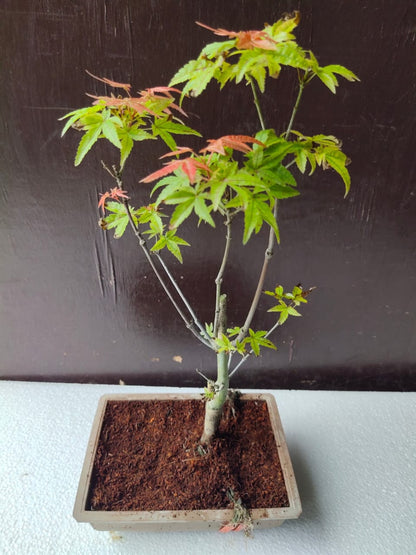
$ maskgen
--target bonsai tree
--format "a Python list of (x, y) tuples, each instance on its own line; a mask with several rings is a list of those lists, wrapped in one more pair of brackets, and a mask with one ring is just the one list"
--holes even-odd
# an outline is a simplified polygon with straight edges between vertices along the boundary
[[(295, 12), (260, 30), (234, 32), (197, 23), (223, 39), (205, 45), (197, 58), (186, 63), (173, 77), (168, 86), (145, 89), (133, 97), (130, 85), (94, 77), (118, 91), (110, 96), (93, 96), (92, 105), (73, 111), (61, 118), (66, 120), (62, 135), (72, 126), (83, 133), (74, 159), (77, 167), (93, 146), (102, 138), (112, 144), (120, 153), (118, 164), (102, 165), (114, 180), (114, 186), (100, 198), (98, 207), (102, 212), (99, 224), (105, 230), (114, 230), (115, 238), (120, 238), (129, 226), (160, 284), (185, 325), (196, 339), (215, 354), (217, 361), (216, 381), (207, 379), (205, 424), (201, 436), (201, 445), (209, 444), (216, 431), (229, 390), (229, 379), (250, 355), (258, 356), (262, 348), (276, 349), (270, 335), (291, 316), (300, 317), (299, 306), (306, 302), (309, 291), (298, 285), (286, 292), (280, 284), (271, 291), (264, 291), (275, 301), (268, 311), (276, 314), (276, 321), (269, 330), (252, 329), (252, 324), (263, 290), (267, 271), (276, 242), (280, 241), (277, 213), (280, 202), (299, 195), (294, 171), (312, 174), (318, 168), (332, 168), (342, 179), (347, 195), (350, 187), (350, 177), (347, 167), (348, 159), (341, 149), (341, 143), (335, 136), (318, 133), (309, 137), (293, 129), (294, 121), (304, 90), (312, 80), (320, 80), (332, 93), (336, 92), (339, 76), (351, 81), (358, 80), (354, 73), (340, 65), (321, 66), (312, 52), (299, 47), (293, 33), (299, 22), (299, 13)], [(222, 88), (232, 82), (249, 84), (260, 126), (250, 136), (233, 134), (206, 140), (198, 151), (182, 145), (184, 135), (202, 136), (183, 122), (187, 115), (181, 105), (185, 98), (200, 96), (212, 79)], [(215, 282), (215, 303), (212, 322), (202, 323), (169, 268), (164, 256), (166, 251), (182, 263), (184, 247), (191, 246), (181, 235), (181, 225), (191, 218), (198, 224), (214, 227), (221, 221), (225, 232), (224, 243)], [(233, 224), (239, 217), (244, 223), (241, 240), (245, 246), (264, 226), (268, 231), (265, 253), (255, 291), (245, 293), (253, 297), (246, 318), (239, 326), (227, 328), (227, 297), (222, 285), (230, 254)], [(164, 164), (149, 175), (140, 178), (140, 183), (154, 184), (147, 204), (136, 208), (130, 204), (127, 187), (123, 180), (123, 171), (136, 143), (157, 139), (164, 141), (169, 150), (163, 157)], [(284, 130), (268, 129), (261, 106), (261, 97), (265, 92), (268, 78), (277, 79), (283, 70), (292, 70), (297, 74), (298, 92)]]

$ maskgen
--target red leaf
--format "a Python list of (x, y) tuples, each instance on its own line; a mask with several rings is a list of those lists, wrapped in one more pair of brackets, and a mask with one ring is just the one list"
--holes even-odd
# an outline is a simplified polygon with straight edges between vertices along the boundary
[(105, 209), (105, 203), (108, 198), (110, 198), (115, 200), (126, 199), (130, 198), (126, 195), (127, 191), (124, 191), (117, 187), (115, 187), (101, 195), (98, 205), (99, 209), (101, 207), (104, 213)]
[(183, 162), (182, 160), (173, 160), (167, 164), (162, 168), (150, 174), (144, 178), (139, 181), (142, 183), (149, 183), (165, 176), (173, 172), (180, 167)]
[(173, 172), (177, 169), (181, 169), (185, 173), (189, 179), (192, 184), (195, 181), (196, 173), (198, 169), (210, 172), (210, 168), (205, 164), (191, 157), (186, 158), (178, 160), (173, 160), (169, 162), (162, 168), (140, 180), (140, 182), (145, 183), (149, 183), (165, 176)]
[(245, 143), (255, 143), (261, 146), (265, 147), (266, 145), (260, 141), (252, 137), (243, 135), (227, 135), (215, 140), (211, 139), (207, 141), (210, 144), (199, 152), (215, 152), (220, 154), (225, 155), (225, 147), (231, 148), (231, 149), (246, 153), (253, 149)]
[(193, 152), (191, 148), (187, 147), (178, 147), (177, 150), (167, 153), (161, 156), (160, 159), (167, 157), (168, 157), (181, 154), (185, 152)]
[(261, 48), (267, 50), (274, 50), (276, 46), (277, 42), (272, 39), (265, 31), (258, 30), (240, 31), (239, 32), (229, 31), (221, 28), (215, 29), (199, 22), (195, 22), (199, 25), (211, 31), (220, 36), (227, 36), (230, 38), (236, 38), (236, 47), (240, 49), (246, 49)]
[(87, 70), (85, 70), (87, 74), (94, 78), (95, 79), (100, 81), (110, 86), (117, 88), (121, 88), (125, 90), (129, 94), (131, 88), (130, 84), (121, 83), (110, 80), (106, 78), (101, 78), (94, 75)]

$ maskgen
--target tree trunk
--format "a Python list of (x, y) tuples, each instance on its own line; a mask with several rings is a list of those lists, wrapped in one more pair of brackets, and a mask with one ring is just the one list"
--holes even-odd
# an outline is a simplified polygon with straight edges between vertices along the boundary
[[(206, 401), (205, 410), (204, 429), (200, 440), (201, 444), (205, 445), (209, 444), (212, 439), (215, 435), (222, 415), (223, 407), (228, 395), (229, 381), (229, 372), (228, 367), (229, 357), (229, 353), (225, 352), (217, 352), (217, 379), (214, 385), (215, 388), (214, 397)], [(226, 295), (222, 295), (220, 299), (220, 307), (218, 333), (219, 336), (226, 331)]]

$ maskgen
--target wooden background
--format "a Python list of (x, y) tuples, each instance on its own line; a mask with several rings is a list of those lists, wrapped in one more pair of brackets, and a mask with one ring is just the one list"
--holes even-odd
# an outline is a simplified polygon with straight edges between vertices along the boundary
[[(100, 158), (111, 159), (115, 151), (100, 145), (77, 170), (72, 166), (78, 135), (73, 131), (60, 141), (60, 115), (88, 103), (85, 92), (105, 94), (105, 86), (91, 79), (84, 70), (133, 85), (135, 90), (167, 83), (176, 70), (215, 38), (193, 22), (198, 19), (211, 26), (237, 30), (260, 28), (294, 9), (301, 10), (302, 20), (297, 35), (302, 46), (313, 50), (322, 64), (341, 63), (359, 75), (361, 84), (343, 83), (335, 96), (317, 82), (309, 85), (294, 126), (305, 134), (332, 133), (343, 140), (344, 149), (351, 158), (352, 191), (343, 201), (343, 184), (333, 172), (317, 172), (311, 180), (298, 179), (302, 196), (282, 203), (280, 211), (281, 244), (273, 260), (266, 286), (318, 286), (300, 318), (293, 318), (274, 337), (280, 349), (246, 363), (232, 382), (234, 387), (414, 390), (416, 362), (416, 201), (415, 197), (416, 47), (416, 6), (413, 0), (329, 0), (311, 1), (247, 0), (207, 1), (193, 0), (2, 0), (0, 5), (1, 89), (0, 123), (1, 263), (0, 277), (1, 315), (0, 375), (4, 378), (118, 383), (121, 378), (128, 384), (203, 385), (194, 368), (212, 375), (215, 361), (210, 351), (195, 342), (167, 302), (130, 235), (117, 241), (97, 227), (99, 194), (114, 185), (100, 166)], [(208, 138), (234, 133), (252, 134), (258, 126), (249, 88), (230, 86), (221, 93), (213, 84), (202, 97), (185, 102), (193, 125)], [(198, 237), (189, 225), (186, 234), (195, 247), (182, 266), (173, 262), (173, 270), (202, 320), (211, 321), (215, 277), (220, 259), (221, 225), (213, 233), (202, 226)], [(230, 297), (230, 324), (240, 324), (250, 304), (267, 239), (261, 233), (245, 251), (236, 242), (225, 284)], [(283, 131), (296, 93), (292, 74), (285, 72), (278, 81), (269, 82), (264, 107), (267, 126)], [(126, 171), (125, 181), (135, 206), (144, 202), (149, 186), (139, 185), (139, 179), (159, 167), (157, 157), (164, 152), (163, 144), (141, 146)]]

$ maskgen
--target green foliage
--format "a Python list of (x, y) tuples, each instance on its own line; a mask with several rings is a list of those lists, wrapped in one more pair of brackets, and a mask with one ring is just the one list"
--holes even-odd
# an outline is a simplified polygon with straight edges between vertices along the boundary
[(278, 285), (274, 291), (265, 291), (266, 294), (273, 297), (279, 301), (278, 304), (268, 310), (268, 312), (276, 312), (280, 314), (278, 322), (281, 325), (287, 320), (289, 316), (294, 316), (298, 317), (302, 315), (294, 308), (299, 306), (302, 303), (308, 303), (306, 298), (313, 289), (314, 288), (304, 291), (300, 285), (295, 286), (291, 292), (287, 292), (285, 293), (282, 286)]
[[(79, 165), (99, 139), (104, 139), (119, 151), (120, 158), (119, 167), (105, 168), (116, 180), (118, 186), (101, 196), (99, 205), (106, 213), (100, 221), (101, 228), (114, 230), (114, 238), (121, 238), (130, 222), (153, 268), (150, 253), (158, 253), (165, 249), (182, 263), (182, 247), (190, 245), (177, 234), (181, 225), (191, 217), (214, 228), (219, 218), (226, 224), (228, 248), (231, 225), (235, 218), (241, 218), (243, 224), (242, 241), (244, 245), (265, 227), (272, 232), (267, 249), (271, 250), (273, 235), (280, 242), (279, 228), (276, 215), (279, 202), (299, 195), (294, 172), (313, 174), (317, 168), (332, 169), (340, 176), (348, 195), (351, 180), (347, 167), (349, 162), (338, 139), (332, 135), (319, 134), (308, 136), (291, 129), (304, 87), (316, 77), (334, 94), (339, 84), (339, 76), (351, 82), (358, 80), (355, 74), (343, 66), (335, 64), (320, 66), (315, 54), (298, 46), (294, 32), (299, 22), (299, 13), (295, 13), (259, 30), (236, 32), (202, 26), (226, 39), (206, 45), (197, 58), (188, 62), (174, 75), (169, 86), (142, 90), (137, 98), (130, 96), (130, 85), (116, 83), (107, 79), (98, 79), (110, 86), (122, 89), (127, 96), (93, 96), (92, 106), (72, 111), (61, 118), (65, 123), (62, 136), (72, 127), (83, 133), (75, 157), (75, 166)], [(231, 83), (250, 83), (262, 130), (252, 137), (244, 135), (227, 135), (207, 142), (207, 146), (197, 152), (177, 145), (177, 135), (202, 136), (178, 118), (186, 115), (181, 107), (184, 96), (198, 97), (213, 80), (222, 88)], [(259, 356), (262, 348), (277, 349), (267, 336), (275, 327), (284, 323), (290, 316), (299, 317), (298, 307), (306, 302), (311, 289), (304, 291), (299, 284), (287, 293), (280, 284), (272, 291), (264, 291), (278, 302), (268, 311), (277, 314), (278, 320), (269, 332), (249, 328), (260, 296), (256, 293), (243, 327), (237, 326), (218, 333), (218, 301), (222, 298), (221, 283), (228, 256), (226, 249), (216, 285), (216, 324), (201, 325), (162, 260), (157, 256), (191, 316), (190, 321), (183, 317), (187, 325), (202, 342), (221, 353)], [(142, 184), (156, 182), (151, 193), (152, 203), (136, 209), (127, 204), (129, 198), (122, 184), (122, 171), (135, 143), (161, 138), (170, 150), (162, 167), (141, 180)], [(286, 132), (279, 135), (272, 129), (266, 129), (257, 94), (265, 92), (268, 78), (277, 79), (285, 68), (295, 69), (299, 83), (299, 94), (291, 114)], [(207, 400), (213, 400), (217, 390), (209, 385), (204, 394)], [(180, 104), (176, 105), (173, 93), (180, 94)], [(178, 83), (183, 85), (182, 91), (171, 88)], [(263, 289), (262, 277), (257, 287), (257, 293)], [(149, 247), (143, 237), (152, 242)]]
[(275, 350), (278, 348), (267, 338), (267, 332), (263, 330), (253, 331), (250, 327), (249, 334), (241, 341), (233, 341), (232, 338), (238, 336), (242, 330), (237, 325), (236, 327), (227, 329), (227, 334), (221, 334), (215, 340), (217, 346), (218, 352), (222, 352), (232, 353), (236, 352), (243, 356), (248, 354), (251, 350), (256, 356), (259, 356), (261, 347), (266, 347)]
[(218, 82), (221, 88), (234, 80), (237, 84), (244, 80), (249, 81), (254, 80), (262, 93), (266, 90), (266, 76), (277, 78), (280, 74), (283, 67), (296, 68), (304, 83), (316, 76), (335, 94), (338, 83), (337, 75), (341, 76), (350, 81), (359, 80), (354, 73), (343, 66), (333, 64), (321, 67), (313, 53), (302, 49), (297, 43), (293, 31), (299, 23), (299, 15), (296, 11), (293, 16), (282, 18), (272, 25), (266, 25), (262, 31), (248, 31), (234, 32), (221, 29), (212, 29), (206, 26), (202, 25), (220, 36), (228, 36), (228, 40), (210, 43), (204, 47), (197, 59), (187, 62), (171, 79), (170, 86), (185, 83), (180, 100), (186, 95), (199, 96), (213, 79)]
[(137, 99), (130, 97), (123, 98), (107, 97), (97, 97), (93, 105), (89, 107), (76, 110), (65, 115), (60, 120), (67, 120), (61, 134), (62, 137), (72, 126), (83, 133), (77, 151), (75, 159), (75, 166), (79, 165), (94, 145), (100, 139), (105, 139), (120, 151), (120, 171), (122, 170), (135, 142), (155, 139), (159, 136), (173, 151), (176, 147), (176, 142), (173, 135), (193, 135), (200, 136), (199, 132), (185, 125), (177, 117), (173, 118), (170, 107), (174, 105), (172, 96), (163, 97), (147, 92), (145, 97), (145, 92)]
[[(106, 208), (110, 213), (105, 217), (101, 219), (102, 225), (105, 229), (109, 230), (114, 228), (114, 237), (117, 239), (121, 237), (124, 233), (129, 223), (129, 218), (124, 205), (119, 202), (111, 201), (106, 203)], [(133, 216), (136, 226), (138, 222), (137, 217), (135, 213), (133, 208), (130, 208), (131, 212)]]

